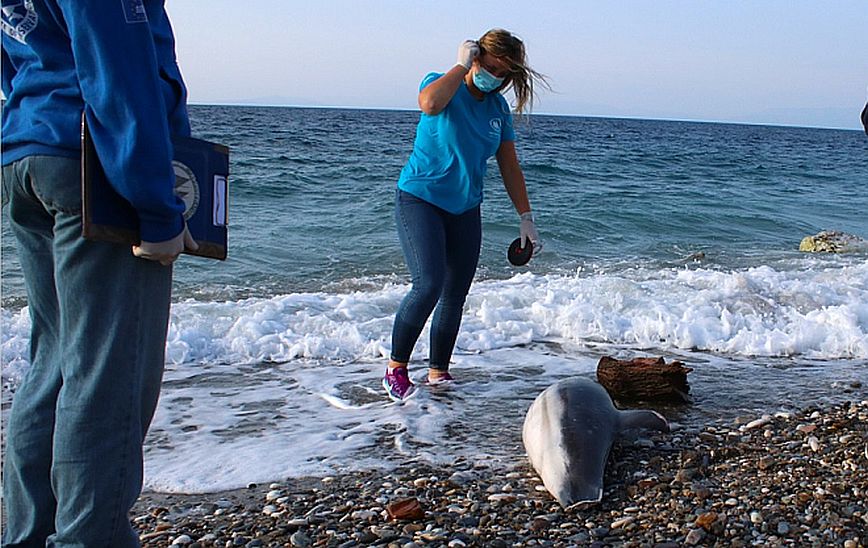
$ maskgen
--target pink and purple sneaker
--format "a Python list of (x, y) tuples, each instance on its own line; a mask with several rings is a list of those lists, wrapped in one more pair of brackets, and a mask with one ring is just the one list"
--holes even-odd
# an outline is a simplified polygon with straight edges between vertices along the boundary
[(430, 386), (438, 386), (450, 384), (454, 383), (454, 378), (447, 372), (441, 372), (436, 379), (431, 379), (429, 375), (426, 383)]
[(398, 367), (393, 369), (387, 368), (383, 380), (383, 385), (389, 397), (395, 401), (404, 401), (414, 394), (416, 388), (409, 377), (407, 367)]

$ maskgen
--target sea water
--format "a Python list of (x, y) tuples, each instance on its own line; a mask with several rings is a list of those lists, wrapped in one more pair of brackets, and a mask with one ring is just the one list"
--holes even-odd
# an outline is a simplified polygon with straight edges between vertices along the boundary
[[(662, 409), (675, 425), (689, 425), (868, 396), (868, 254), (807, 254), (797, 251), (801, 238), (829, 228), (868, 238), (868, 139), (861, 131), (535, 115), (517, 125), (517, 145), (544, 248), (526, 267), (513, 267), (506, 261), (506, 247), (518, 234), (518, 218), (506, 196), (493, 159), (486, 179), (481, 264), (467, 301), (451, 369), (459, 382), (448, 389), (423, 389), (402, 405), (387, 401), (380, 382), (389, 351), (393, 315), (410, 285), (393, 222), (395, 181), (411, 150), (419, 112), (219, 106), (191, 107), (194, 135), (231, 146), (229, 259), (224, 263), (184, 256), (175, 266), (175, 285), (162, 398), (145, 446), (147, 489), (179, 492), (213, 491), (298, 476), (332, 474), (417, 460), (444, 466), (460, 457), (496, 466), (522, 462), (521, 423), (531, 400), (550, 383), (572, 374), (593, 377), (599, 357), (661, 356), (690, 366), (692, 406)], [(5, 216), (2, 237), (2, 371), (5, 408), (28, 367), (29, 320), (22, 278)], [(423, 377), (428, 348), (427, 328), (418, 341), (410, 371)]]

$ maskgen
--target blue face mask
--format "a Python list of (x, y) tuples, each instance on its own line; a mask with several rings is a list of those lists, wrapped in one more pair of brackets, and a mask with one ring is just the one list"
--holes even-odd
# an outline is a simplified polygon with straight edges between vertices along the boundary
[(478, 89), (484, 93), (488, 93), (493, 91), (500, 87), (504, 81), (504, 78), (497, 78), (481, 66), (477, 66), (477, 70), (473, 75), (473, 83), (476, 87)]

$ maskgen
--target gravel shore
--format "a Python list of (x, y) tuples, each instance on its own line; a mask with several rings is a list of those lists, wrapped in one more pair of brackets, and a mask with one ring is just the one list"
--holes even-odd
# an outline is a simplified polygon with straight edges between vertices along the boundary
[[(595, 546), (650, 547), (709, 546), (794, 546), (862, 548), (868, 545), (868, 400), (792, 412), (750, 417), (626, 440), (615, 445), (606, 472), (606, 489), (602, 503), (589, 509), (564, 511), (544, 489), (522, 454), (513, 469), (492, 469), (487, 463), (458, 462), (448, 470), (413, 464), (387, 472), (354, 473), (335, 477), (294, 479), (230, 492), (202, 495), (143, 494), (131, 515), (145, 547), (184, 546), (188, 547), (381, 546), (408, 548), (415, 546)], [(393, 503), (409, 499), (417, 501), (423, 513), (412, 519), (390, 520)]]

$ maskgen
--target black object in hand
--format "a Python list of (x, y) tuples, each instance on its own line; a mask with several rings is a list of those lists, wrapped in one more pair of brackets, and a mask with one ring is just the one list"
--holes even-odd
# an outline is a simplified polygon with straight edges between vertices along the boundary
[(533, 253), (533, 245), (529, 238), (527, 239), (525, 248), (521, 248), (521, 238), (516, 238), (510, 245), (508, 249), (507, 257), (510, 263), (516, 266), (521, 266), (528, 263)]

